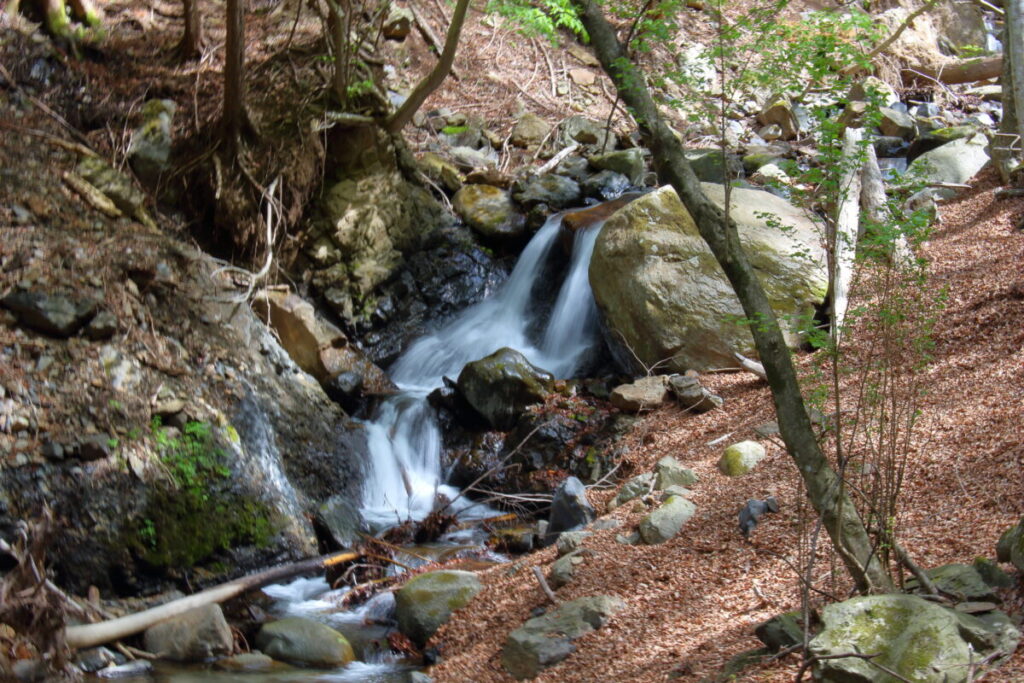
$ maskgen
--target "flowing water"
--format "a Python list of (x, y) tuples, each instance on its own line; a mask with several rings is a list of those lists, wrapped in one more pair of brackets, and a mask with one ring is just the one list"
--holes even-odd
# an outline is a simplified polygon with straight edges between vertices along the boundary
[(385, 528), (409, 519), (421, 520), (432, 511), (437, 493), (457, 502), (451, 507), (464, 518), (486, 516), (491, 510), (458, 497), (458, 491), (441, 480), (441, 434), (432, 409), (425, 400), (429, 392), (442, 385), (442, 377), (456, 378), (466, 363), (482, 358), (505, 346), (521, 351), (532, 363), (562, 378), (572, 377), (598, 342), (597, 312), (588, 280), (588, 266), (600, 226), (577, 232), (568, 272), (546, 321), (538, 320), (536, 293), (544, 289), (545, 265), (559, 238), (560, 216), (554, 216), (540, 229), (522, 253), (510, 277), (495, 295), (471, 307), (439, 330), (414, 342), (392, 367), (391, 376), (403, 392), (385, 401), (366, 425), (371, 463), (363, 489), (363, 516), (373, 528)]

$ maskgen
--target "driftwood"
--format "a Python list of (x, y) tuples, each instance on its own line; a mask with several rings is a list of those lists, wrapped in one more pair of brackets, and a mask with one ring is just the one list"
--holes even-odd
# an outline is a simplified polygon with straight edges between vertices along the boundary
[(342, 552), (277, 567), (255, 574), (240, 578), (180, 599), (130, 615), (102, 622), (66, 627), (65, 636), (68, 646), (76, 649), (93, 647), (138, 633), (156, 624), (198, 607), (213, 603), (219, 603), (235, 597), (245, 592), (300, 574), (319, 570), (359, 558), (360, 552)]
[(763, 366), (761, 363), (748, 358), (735, 351), (733, 355), (742, 368), (756, 375), (762, 379), (767, 381), (767, 376)]
[(976, 58), (961, 60), (953, 60), (938, 67), (921, 65), (904, 68), (901, 73), (904, 84), (909, 86), (922, 81), (933, 81), (948, 85), (967, 83), (1000, 77), (1004, 60), (1001, 55), (987, 58)]

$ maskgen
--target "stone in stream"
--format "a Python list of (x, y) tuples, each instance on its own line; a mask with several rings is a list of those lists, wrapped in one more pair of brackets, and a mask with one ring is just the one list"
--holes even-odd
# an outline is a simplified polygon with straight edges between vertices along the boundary
[(652, 545), (663, 543), (677, 535), (682, 528), (692, 517), (696, 511), (696, 506), (690, 501), (680, 496), (670, 496), (663, 504), (649, 514), (640, 522), (639, 529), (640, 536), (645, 544)]
[(263, 625), (256, 637), (255, 644), (262, 652), (275, 659), (312, 666), (327, 667), (341, 666), (355, 659), (352, 647), (344, 636), (332, 628), (313, 620), (299, 617), (292, 617), (268, 623)]
[(452, 202), (455, 210), (463, 219), (486, 243), (496, 246), (507, 246), (516, 244), (526, 237), (526, 217), (517, 211), (507, 190), (485, 184), (474, 184), (462, 187), (454, 196)]
[(736, 477), (750, 472), (766, 455), (764, 447), (759, 443), (749, 440), (734, 444), (726, 448), (718, 463), (719, 470), (727, 476)]
[(637, 185), (641, 184), (646, 169), (644, 159), (643, 149), (638, 148), (625, 149), (597, 155), (589, 158), (590, 165), (599, 170), (611, 170), (626, 176), (632, 184)]
[(585, 487), (577, 477), (569, 477), (555, 489), (549, 520), (546, 531), (543, 537), (543, 545), (549, 545), (557, 539), (559, 534), (566, 531), (575, 531), (581, 529), (593, 521), (596, 516), (595, 511), (587, 499)]
[(611, 170), (603, 170), (586, 178), (581, 181), (581, 189), (585, 197), (590, 197), (602, 200), (612, 200), (623, 194), (631, 185), (629, 178), (622, 174)]
[(287, 666), (262, 653), (256, 652), (249, 652), (218, 660), (214, 664), (214, 668), (219, 670), (240, 673), (270, 672), (276, 669), (287, 669)]
[(502, 652), (502, 665), (517, 681), (536, 677), (544, 668), (558, 663), (575, 651), (574, 640), (605, 625), (614, 613), (624, 608), (624, 602), (617, 597), (601, 595), (581, 598), (562, 604), (547, 614), (531, 619), (509, 635)]
[(465, 606), (482, 588), (481, 582), (474, 573), (465, 571), (436, 571), (416, 576), (407, 582), (396, 594), (396, 617), (400, 631), (421, 647), (449, 619), (453, 612)]
[(510, 431), (528, 406), (542, 402), (549, 393), (553, 378), (549, 373), (534, 366), (519, 352), (509, 348), (503, 348), (482, 359), (466, 364), (457, 380), (458, 390), (469, 404), (490, 424), (499, 431)]
[[(985, 620), (947, 608), (912, 595), (891, 594), (860, 597), (823, 607), (821, 614), (824, 629), (810, 642), (808, 654), (818, 659), (813, 671), (817, 679), (828, 681), (889, 681), (895, 678), (881, 675), (875, 662), (916, 683), (963, 683), (969, 679), (972, 666), (1000, 649), (1006, 656), (1016, 649), (1021, 634), (1008, 620), (996, 616)], [(850, 657), (826, 659), (831, 656), (850, 652), (877, 654), (872, 660)]]
[(518, 189), (513, 193), (513, 197), (526, 209), (530, 209), (538, 205), (543, 204), (554, 209), (566, 208), (577, 204), (582, 196), (579, 184), (573, 179), (561, 175), (547, 174), (542, 176), (530, 179), (520, 185)]
[(211, 604), (190, 610), (178, 616), (155, 625), (146, 630), (144, 637), (146, 650), (164, 659), (186, 662), (200, 662), (213, 657), (230, 653), (233, 647), (233, 637), (219, 604)]

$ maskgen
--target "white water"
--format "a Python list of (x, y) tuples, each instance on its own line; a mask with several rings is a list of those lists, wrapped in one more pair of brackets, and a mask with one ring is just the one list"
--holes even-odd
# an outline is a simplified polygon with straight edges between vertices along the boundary
[(561, 378), (571, 378), (597, 342), (597, 313), (588, 279), (588, 266), (600, 227), (596, 225), (576, 235), (570, 267), (550, 315), (539, 335), (530, 335), (538, 326), (531, 296), (559, 234), (560, 216), (550, 218), (525, 248), (508, 280), (495, 295), (466, 310), (443, 328), (414, 342), (392, 367), (391, 376), (403, 393), (384, 401), (367, 427), (371, 463), (363, 487), (363, 516), (375, 528), (394, 525), (408, 519), (421, 520), (433, 510), (436, 493), (457, 501), (452, 508), (463, 517), (487, 516), (492, 511), (458, 497), (458, 490), (441, 482), (441, 435), (426, 395), (441, 385), (444, 375), (455, 379), (466, 363), (482, 358), (505, 346), (521, 351), (532, 363)]

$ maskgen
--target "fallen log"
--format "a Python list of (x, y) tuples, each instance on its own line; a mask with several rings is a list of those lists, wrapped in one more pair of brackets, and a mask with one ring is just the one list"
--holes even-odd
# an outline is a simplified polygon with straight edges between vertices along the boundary
[(93, 647), (138, 633), (156, 624), (198, 607), (213, 603), (219, 603), (274, 582), (300, 574), (319, 570), (359, 558), (362, 554), (355, 552), (342, 552), (277, 567), (231, 581), (183, 598), (133, 614), (97, 623), (70, 626), (66, 628), (65, 637), (68, 646), (75, 649)]
[(987, 58), (976, 58), (961, 60), (954, 60), (936, 67), (920, 65), (902, 69), (901, 76), (905, 85), (919, 85), (924, 81), (931, 81), (949, 85), (967, 83), (996, 78), (1001, 75), (1003, 59), (1001, 55)]

